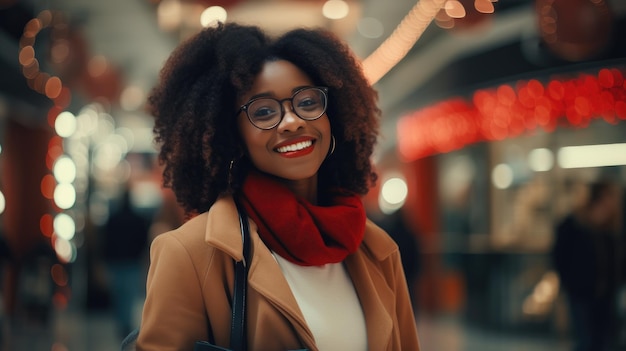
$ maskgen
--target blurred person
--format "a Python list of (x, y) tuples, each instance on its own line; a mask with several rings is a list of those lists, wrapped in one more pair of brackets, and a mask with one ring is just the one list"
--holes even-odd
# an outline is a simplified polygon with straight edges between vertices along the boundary
[(143, 296), (143, 283), (145, 279), (145, 259), (147, 255), (150, 221), (147, 217), (138, 212), (131, 200), (131, 188), (128, 184), (122, 194), (120, 203), (118, 208), (112, 212), (104, 226), (103, 241), (103, 258), (107, 268), (111, 301), (119, 335), (123, 337), (136, 327), (134, 319), (135, 304), (141, 303)]
[(154, 130), (164, 168), (164, 185), (171, 188), (191, 218), (179, 228), (157, 236), (152, 243), (146, 298), (136, 348), (140, 350), (193, 350), (196, 341), (207, 340), (222, 347), (229, 346), (234, 260), (243, 260), (240, 227), (235, 201), (241, 202), (249, 219), (252, 257), (249, 271), (246, 309), (248, 350), (282, 350), (306, 348), (310, 350), (419, 350), (415, 320), (398, 248), (389, 235), (366, 218), (361, 196), (377, 181), (370, 160), (377, 137), (380, 113), (375, 90), (369, 85), (353, 52), (332, 33), (319, 29), (295, 29), (272, 39), (258, 27), (219, 23), (216, 27), (206, 28), (178, 47), (167, 61), (148, 102), (156, 119)]
[(593, 182), (589, 187), (588, 198), (584, 205), (565, 217), (556, 227), (556, 238), (552, 251), (552, 259), (568, 301), (570, 319), (576, 351), (601, 351), (610, 350), (614, 343), (618, 327), (617, 312), (617, 296), (623, 282), (622, 276), (624, 254), (622, 233), (622, 215), (621, 204), (622, 190), (616, 183), (606, 180)]

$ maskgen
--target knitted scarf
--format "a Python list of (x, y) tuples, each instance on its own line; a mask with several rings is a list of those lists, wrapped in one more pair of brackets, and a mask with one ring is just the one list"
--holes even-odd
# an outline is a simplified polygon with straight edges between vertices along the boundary
[(339, 190), (332, 192), (328, 205), (322, 206), (314, 205), (292, 193), (286, 186), (267, 176), (252, 171), (245, 180), (242, 191), (242, 203), (248, 215), (259, 227), (259, 235), (269, 249), (286, 259), (300, 266), (314, 266), (340, 262), (347, 256), (357, 250), (363, 238), (366, 218), (363, 205), (358, 195)]

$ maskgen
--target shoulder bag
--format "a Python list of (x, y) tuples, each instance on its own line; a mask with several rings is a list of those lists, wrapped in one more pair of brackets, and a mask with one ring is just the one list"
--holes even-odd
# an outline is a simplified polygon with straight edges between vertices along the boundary
[[(243, 208), (235, 198), (235, 204), (238, 211), (239, 220), (243, 246), (243, 260), (234, 263), (235, 267), (233, 302), (231, 325), (231, 329), (230, 348), (225, 348), (214, 344), (211, 333), (209, 333), (209, 341), (197, 341), (194, 345), (194, 351), (246, 351), (247, 347), (246, 342), (246, 321), (245, 317), (246, 301), (247, 278), (250, 259), (250, 251), (249, 224)], [(121, 351), (133, 350), (139, 333), (139, 329), (134, 329), (122, 342)], [(287, 350), (290, 351), (307, 351), (307, 349), (301, 349), (299, 350)]]
[(243, 260), (235, 262), (234, 292), (233, 295), (231, 326), (230, 349), (217, 346), (210, 342), (204, 341), (196, 341), (194, 351), (246, 351), (246, 337), (245, 333), (246, 327), (245, 311), (248, 267), (250, 252), (249, 223), (238, 201), (234, 200), (238, 211), (240, 228), (243, 246)]
[[(248, 284), (248, 264), (250, 261), (250, 228), (248, 222), (248, 218), (243, 209), (237, 200), (234, 201), (239, 215), (239, 226), (241, 230), (241, 238), (243, 245), (243, 260), (235, 263), (235, 283), (233, 295), (233, 311), (231, 320), (230, 335), (230, 349), (215, 345), (210, 332), (209, 334), (209, 341), (196, 341), (193, 351), (246, 351), (246, 292)], [(139, 328), (134, 330), (122, 341), (121, 350), (124, 351), (134, 350), (139, 332)], [(307, 351), (306, 349), (291, 351)]]

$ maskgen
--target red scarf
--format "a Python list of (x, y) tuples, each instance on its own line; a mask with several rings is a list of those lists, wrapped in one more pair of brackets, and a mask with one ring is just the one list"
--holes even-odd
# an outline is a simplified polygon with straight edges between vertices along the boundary
[(267, 246), (282, 257), (298, 265), (305, 266), (314, 266), (341, 262), (344, 258), (358, 249), (364, 235), (366, 217), (363, 205), (359, 196), (340, 192), (333, 193), (328, 206), (318, 206), (296, 196), (284, 185), (264, 175), (252, 171), (244, 182), (242, 201), (248, 215), (259, 227), (259, 235)]

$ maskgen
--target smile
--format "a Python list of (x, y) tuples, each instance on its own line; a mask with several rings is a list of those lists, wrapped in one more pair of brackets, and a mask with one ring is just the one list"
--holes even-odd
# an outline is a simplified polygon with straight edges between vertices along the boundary
[(312, 140), (306, 140), (308, 141), (304, 141), (293, 144), (283, 146), (276, 149), (277, 152), (282, 153), (293, 152), (302, 150), (311, 147), (313, 143)]

